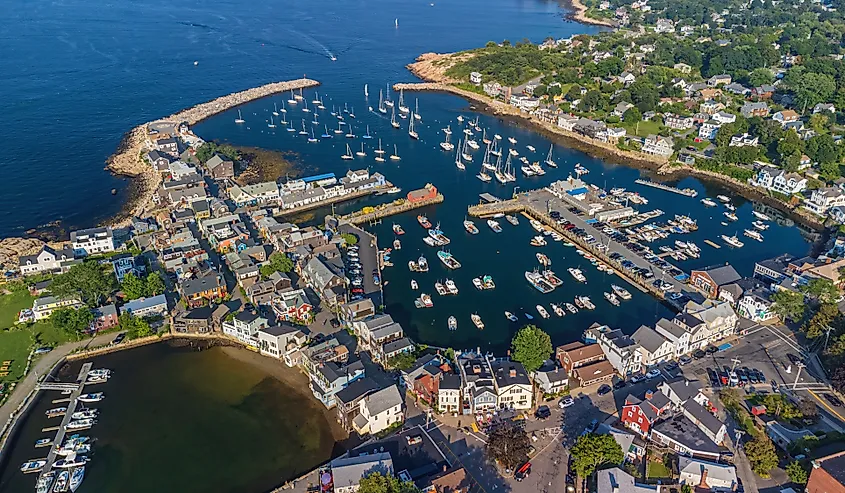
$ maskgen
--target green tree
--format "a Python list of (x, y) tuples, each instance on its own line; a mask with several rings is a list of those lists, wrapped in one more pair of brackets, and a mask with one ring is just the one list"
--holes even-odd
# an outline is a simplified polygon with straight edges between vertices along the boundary
[(344, 233), (340, 235), (343, 238), (347, 245), (356, 245), (358, 242), (358, 237), (350, 233)]
[(261, 266), (259, 270), (261, 275), (266, 278), (275, 272), (280, 272), (287, 273), (292, 271), (294, 267), (293, 261), (285, 255), (279, 252), (275, 252), (270, 255), (267, 264)]
[(61, 308), (56, 310), (51, 314), (50, 319), (52, 325), (66, 334), (76, 339), (81, 338), (90, 327), (94, 319), (92, 312), (86, 306), (79, 309), (69, 308)]
[(159, 272), (152, 272), (146, 277), (145, 282), (145, 290), (146, 296), (155, 296), (164, 293), (166, 288), (165, 285), (164, 280)]
[(497, 461), (503, 466), (510, 469), (515, 469), (521, 465), (527, 460), (531, 445), (528, 437), (524, 430), (512, 422), (506, 422), (501, 425), (494, 428), (489, 435), (486, 449), (489, 457)]
[(409, 353), (401, 353), (390, 358), (386, 362), (386, 366), (392, 369), (401, 370), (406, 370), (413, 366), (416, 360), (416, 358), (413, 354)]
[(766, 408), (767, 413), (779, 418), (787, 420), (799, 417), (801, 416), (799, 409), (790, 401), (781, 394), (767, 394), (762, 401)]
[(528, 372), (533, 372), (540, 368), (545, 360), (549, 357), (553, 350), (551, 340), (549, 335), (539, 328), (533, 325), (527, 325), (518, 331), (514, 337), (511, 344), (512, 354), (512, 358), (523, 365)]
[(745, 452), (753, 471), (762, 478), (768, 478), (771, 470), (777, 467), (778, 463), (778, 457), (771, 439), (765, 433), (760, 433), (753, 439), (745, 444)]
[(688, 484), (683, 484), (681, 487), (681, 493), (693, 493), (692, 487)]
[(748, 83), (752, 86), (760, 86), (766, 84), (770, 84), (773, 79), (773, 75), (771, 71), (767, 68), (757, 68), (750, 73), (748, 77)]
[(571, 454), (573, 462), (573, 467), (579, 478), (586, 478), (593, 474), (598, 468), (604, 465), (616, 465), (621, 464), (624, 458), (624, 454), (619, 445), (615, 440), (612, 435), (591, 433), (579, 436), (575, 444), (571, 450)]
[(141, 278), (137, 277), (134, 273), (130, 272), (125, 275), (122, 283), (121, 284), (121, 290), (127, 299), (132, 300), (145, 296), (146, 288), (145, 282)]
[(97, 306), (100, 301), (112, 293), (115, 288), (116, 280), (110, 271), (107, 275), (101, 266), (96, 261), (87, 261), (71, 267), (68, 272), (55, 277), (50, 287), (53, 294), (60, 297), (77, 297), (90, 306)]
[(800, 154), (803, 150), (803, 143), (800, 137), (794, 130), (788, 130), (783, 135), (777, 146), (777, 150), (781, 157), (782, 158), (789, 155)]
[(802, 485), (806, 484), (808, 480), (808, 473), (801, 463), (797, 461), (793, 461), (787, 465), (786, 472), (788, 476), (791, 481), (797, 484)]
[(836, 81), (829, 75), (810, 72), (798, 77), (797, 80), (789, 79), (789, 84), (794, 90), (798, 107), (803, 112), (805, 108), (810, 108), (819, 103), (828, 101), (834, 93), (836, 89)]
[(802, 326), (802, 330), (805, 332), (807, 337), (813, 339), (820, 337), (825, 332), (827, 328), (839, 315), (838, 306), (834, 303), (822, 303), (807, 323)]
[(813, 278), (804, 286), (802, 286), (802, 291), (806, 294), (818, 300), (822, 303), (835, 303), (839, 296), (839, 290), (833, 283), (831, 280), (822, 278)]
[(420, 490), (411, 482), (403, 482), (391, 474), (383, 474), (380, 472), (372, 472), (360, 480), (358, 493), (420, 493)]
[(806, 144), (806, 152), (809, 157), (820, 163), (831, 163), (838, 162), (841, 157), (841, 152), (840, 147), (836, 144), (831, 135), (827, 134), (813, 136)]
[(625, 122), (636, 123), (642, 121), (642, 113), (636, 106), (631, 108), (630, 108), (623, 113), (623, 119)]
[(770, 296), (773, 303), (772, 310), (783, 319), (796, 320), (802, 318), (805, 311), (804, 297), (803, 294), (786, 290), (778, 290)]
[(125, 331), (128, 339), (132, 339), (149, 336), (153, 334), (153, 331), (148, 322), (141, 318), (136, 317), (127, 312), (120, 314), (119, 323), (121, 330)]

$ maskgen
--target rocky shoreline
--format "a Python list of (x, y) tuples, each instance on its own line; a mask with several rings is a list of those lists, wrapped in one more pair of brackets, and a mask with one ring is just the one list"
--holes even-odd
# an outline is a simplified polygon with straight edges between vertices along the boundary
[(588, 8), (578, 0), (565, 0), (564, 4), (568, 6), (572, 12), (566, 16), (572, 20), (584, 24), (588, 24), (614, 28), (617, 27), (616, 23), (610, 20), (596, 19), (586, 15)]

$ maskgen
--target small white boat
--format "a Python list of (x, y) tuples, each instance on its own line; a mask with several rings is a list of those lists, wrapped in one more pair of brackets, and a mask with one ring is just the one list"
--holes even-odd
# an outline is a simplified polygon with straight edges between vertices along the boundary
[(457, 320), (454, 316), (450, 316), (447, 321), (448, 327), (450, 331), (458, 329), (457, 328)]
[(65, 429), (69, 431), (74, 430), (80, 430), (90, 428), (97, 422), (93, 419), (89, 418), (86, 419), (71, 421), (66, 425), (65, 424)]
[(34, 461), (29, 461), (23, 464), (20, 468), (21, 472), (25, 473), (29, 473), (36, 472), (42, 469), (46, 463), (46, 460), (32, 460)]
[(531, 153), (536, 152), (536, 148), (535, 147), (531, 145), (527, 145), (526, 147)]
[(54, 467), (58, 468), (63, 469), (82, 466), (87, 463), (89, 459), (85, 456), (78, 456), (59, 460), (54, 463)]
[(80, 395), (78, 399), (81, 402), (98, 402), (104, 399), (105, 396), (103, 392), (97, 392), (95, 393), (89, 393)]
[(585, 277), (580, 269), (569, 267), (568, 271), (572, 276), (574, 278), (579, 282), (583, 282), (582, 283), (586, 282), (586, 277)]
[(398, 151), (396, 145), (394, 145), (394, 153), (389, 156), (390, 160), (397, 161), (401, 160), (401, 158), (398, 154)]
[(717, 203), (712, 200), (713, 199), (707, 198), (703, 198), (702, 200), (701, 198), (701, 203), (709, 207), (713, 207), (717, 206)]
[(717, 197), (716, 198), (725, 203), (726, 203), (730, 202), (730, 198), (724, 195), (717, 195)]
[(758, 231), (750, 229), (745, 229), (744, 231), (744, 235), (756, 240), (760, 242), (762, 242), (764, 238), (763, 237)]
[(578, 308), (574, 305), (570, 303), (565, 303), (564, 305), (569, 312), (574, 314), (578, 312)]
[(624, 300), (630, 300), (632, 297), (629, 291), (622, 287), (614, 284), (611, 287), (615, 294), (620, 298)]
[(66, 470), (61, 472), (60, 471), (52, 490), (55, 493), (64, 493), (68, 491), (69, 484), (69, 480), (70, 472)]
[(53, 484), (53, 480), (55, 479), (56, 473), (55, 471), (50, 471), (40, 476), (37, 482), (36, 487), (36, 493), (49, 493), (50, 489)]
[(565, 316), (565, 312), (563, 308), (560, 305), (552, 303), (550, 305), (555, 314), (559, 317), (561, 317)]
[(346, 153), (342, 155), (341, 154), (341, 159), (346, 160), (352, 160), (354, 157), (350, 147), (348, 143), (346, 146)]
[(515, 145), (517, 142), (517, 140), (513, 137), (508, 137), (508, 140), (510, 143)]
[(548, 312), (543, 306), (538, 304), (535, 308), (543, 319), (547, 319), (551, 317), (550, 316)]
[(75, 492), (81, 484), (84, 478), (85, 466), (79, 466), (72, 471), (70, 479), (69, 486), (71, 492)]
[(756, 229), (763, 231), (767, 230), (769, 227), (769, 225), (761, 221), (753, 221), (752, 224)]
[(614, 293), (604, 292), (603, 295), (607, 301), (614, 305), (614, 306), (618, 306), (621, 304), (619, 300), (615, 294)]
[(732, 236), (722, 235), (720, 235), (721, 239), (727, 243), (728, 244), (737, 248), (740, 248), (744, 246), (744, 243), (739, 240), (736, 235)]
[(481, 318), (478, 314), (471, 314), (471, 319), (474, 325), (479, 329), (484, 329), (484, 324)]
[(416, 290), (419, 288), (418, 284), (416, 280), (411, 280), (410, 282), (410, 286), (412, 290)]
[(763, 221), (767, 221), (771, 220), (771, 218), (765, 214), (756, 211), (752, 211), (752, 214), (760, 220)]
[(739, 219), (738, 218), (734, 213), (727, 211), (726, 210), (723, 214), (725, 217), (731, 221), (736, 221)]
[(518, 317), (512, 313), (508, 311), (506, 311), (504, 312), (507, 319), (512, 322), (516, 322), (518, 319)]
[(89, 419), (96, 418), (98, 414), (98, 410), (94, 409), (85, 409), (85, 410), (74, 412), (71, 416), (72, 419), (75, 420)]
[(238, 124), (242, 124), (246, 122), (245, 121), (242, 117), (241, 112), (242, 111), (238, 110), (238, 118), (237, 118), (233, 121)]

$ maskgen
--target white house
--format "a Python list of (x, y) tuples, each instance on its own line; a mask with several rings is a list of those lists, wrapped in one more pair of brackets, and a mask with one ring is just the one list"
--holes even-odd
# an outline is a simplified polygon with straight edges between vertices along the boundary
[(771, 310), (772, 304), (768, 296), (763, 291), (754, 290), (744, 294), (737, 304), (737, 309), (738, 315), (755, 322), (762, 322), (776, 318), (777, 315)]
[(666, 114), (664, 117), (664, 125), (670, 128), (678, 130), (682, 130), (689, 129), (693, 127), (694, 121), (692, 117), (688, 117), (671, 114)]
[(301, 346), (306, 343), (307, 338), (303, 332), (297, 327), (287, 324), (260, 328), (257, 332), (258, 346), (260, 354), (280, 359), (290, 350)]
[(482, 82), (482, 76), (483, 75), (478, 72), (471, 72), (470, 75), (470, 82), (475, 85), (480, 85)]
[(674, 32), (675, 28), (674, 24), (671, 20), (667, 19), (658, 19), (655, 26), (654, 31), (657, 33), (669, 33)]
[(520, 363), (511, 361), (501, 360), (497, 360), (488, 362), (494, 377), (494, 387), (498, 397), (498, 406), (502, 408), (522, 410), (532, 408), (533, 396), (532, 384), (524, 367)]
[(404, 422), (403, 398), (395, 384), (369, 395), (359, 402), (360, 413), (353, 420), (353, 427), (360, 435), (371, 434), (376, 434), (396, 423)]
[(231, 321), (227, 321), (222, 324), (222, 330), (224, 334), (231, 336), (248, 345), (254, 347), (259, 347), (260, 343), (258, 335), (259, 330), (268, 327), (268, 321), (255, 313), (247, 311), (242, 311), (236, 315)]
[(578, 121), (579, 117), (568, 114), (564, 114), (558, 117), (558, 126), (565, 130), (569, 131), (573, 131), (575, 125)]
[(121, 307), (121, 311), (129, 313), (136, 317), (166, 316), (168, 312), (167, 300), (165, 294), (132, 300)]
[(688, 485), (695, 490), (708, 490), (713, 492), (724, 493), (736, 491), (738, 484), (735, 466), (705, 461), (681, 455), (678, 459), (679, 481), (680, 485)]
[(57, 250), (45, 245), (39, 253), (35, 255), (20, 256), (19, 265), (21, 272), (24, 276), (44, 272), (65, 272), (73, 265), (81, 261), (75, 260), (75, 252), (71, 249), (65, 249)]
[(840, 206), (845, 206), (845, 193), (838, 187), (826, 187), (819, 189), (813, 190), (809, 199), (805, 200), (803, 206), (810, 211), (822, 216), (826, 215), (830, 208)]
[(671, 138), (653, 134), (650, 134), (645, 140), (642, 149), (643, 152), (647, 154), (658, 155), (668, 157), (672, 155), (674, 151), (674, 143)]
[(747, 133), (742, 133), (744, 134), (732, 136), (730, 141), (729, 146), (740, 147), (750, 146), (751, 147), (755, 147), (758, 145), (759, 141), (758, 137), (751, 135)]
[(546, 371), (540, 370), (534, 373), (534, 380), (545, 394), (555, 394), (564, 390), (568, 385), (568, 374), (566, 370), (562, 368), (555, 368), (557, 369)]
[(718, 131), (721, 126), (721, 124), (714, 120), (709, 120), (709, 121), (702, 123), (699, 128), (698, 137), (702, 139), (711, 140), (715, 139), (716, 135)]
[(538, 107), (539, 107), (539, 99), (533, 97), (517, 95), (512, 95), (510, 99), (510, 104), (524, 111), (529, 111)]
[(789, 123), (798, 121), (799, 117), (798, 113), (795, 111), (790, 109), (777, 112), (772, 117), (773, 120), (779, 122), (782, 126)]
[(782, 170), (765, 167), (759, 171), (755, 180), (751, 183), (753, 185), (788, 195), (798, 194), (807, 188), (807, 179), (795, 173), (788, 173)]
[(461, 376), (453, 374), (447, 374), (442, 377), (439, 383), (438, 392), (438, 411), (446, 413), (458, 413), (461, 409)]
[(631, 83), (635, 82), (636, 78), (631, 72), (625, 71), (624, 71), (617, 77), (618, 81), (626, 85), (633, 84)]
[(84, 305), (78, 298), (60, 298), (52, 296), (45, 296), (34, 300), (32, 310), (35, 321), (42, 320), (50, 317), (51, 314), (56, 310), (62, 308), (69, 308), (78, 309), (84, 307)]
[(641, 356), (641, 366), (648, 366), (662, 362), (675, 359), (676, 355), (675, 344), (653, 328), (643, 325), (632, 335), (633, 340), (638, 344), (636, 350)]
[(813, 114), (826, 113), (835, 113), (836, 111), (834, 104), (828, 103), (817, 103), (813, 109)]
[(674, 322), (663, 318), (656, 323), (654, 330), (661, 335), (673, 345), (674, 349), (673, 357), (677, 358), (689, 352), (690, 337), (690, 333), (681, 326)]
[(392, 476), (394, 472), (393, 462), (390, 453), (385, 451), (369, 454), (364, 454), (353, 457), (343, 456), (330, 461), (331, 474), (334, 493), (354, 493), (358, 491), (362, 479), (375, 472), (388, 476)]
[(92, 228), (72, 232), (70, 236), (73, 250), (76, 256), (85, 256), (116, 251), (115, 250), (113, 235), (111, 228)]
[(711, 119), (715, 120), (721, 124), (725, 124), (734, 123), (736, 120), (736, 115), (722, 111), (717, 111), (716, 113), (712, 114)]

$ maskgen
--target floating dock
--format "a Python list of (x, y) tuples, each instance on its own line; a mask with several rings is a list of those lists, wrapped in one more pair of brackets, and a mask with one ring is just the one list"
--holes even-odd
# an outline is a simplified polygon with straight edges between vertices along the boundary
[(720, 249), (721, 247), (721, 246), (710, 240), (706, 240), (708, 239), (704, 240), (704, 243), (708, 244), (708, 245), (717, 249)]
[(50, 472), (57, 457), (58, 448), (63, 444), (66, 432), (66, 427), (72, 420), (72, 414), (75, 412), (79, 396), (82, 395), (88, 373), (91, 369), (93, 364), (89, 362), (82, 365), (80, 372), (77, 378), (76, 387), (73, 391), (69, 400), (68, 408), (57, 431), (58, 432), (53, 441), (56, 446), (51, 448), (46, 459), (46, 463), (42, 470), (42, 474)]
[(682, 195), (693, 198), (697, 197), (697, 191), (689, 188), (679, 189), (679, 188), (666, 185), (660, 183), (642, 179), (636, 179), (635, 183), (646, 186)]

